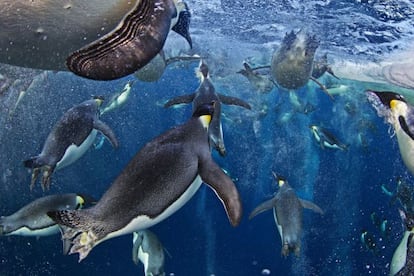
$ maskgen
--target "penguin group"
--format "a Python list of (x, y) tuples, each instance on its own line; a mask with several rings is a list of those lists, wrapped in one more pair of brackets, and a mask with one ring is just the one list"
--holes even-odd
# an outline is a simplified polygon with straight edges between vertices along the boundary
[[(49, 54), (60, 58), (41, 61), (43, 53), (29, 58), (30, 49), (17, 49), (24, 52), (25, 61), (17, 60), (15, 50), (0, 56), (0, 61), (18, 65), (26, 61), (32, 68), (60, 70), (64, 67), (78, 76), (93, 80), (111, 81), (134, 74), (139, 81), (156, 82), (161, 78), (167, 66), (173, 62), (200, 61), (196, 73), (200, 83), (193, 93), (178, 96), (165, 101), (164, 108), (192, 103), (191, 115), (186, 121), (160, 133), (141, 147), (109, 185), (98, 201), (86, 195), (75, 193), (49, 195), (36, 199), (9, 216), (0, 216), (0, 236), (47, 236), (61, 232), (64, 253), (79, 254), (79, 261), (85, 259), (96, 246), (105, 241), (124, 235), (133, 234), (132, 260), (136, 264), (142, 261), (145, 275), (165, 275), (164, 247), (152, 229), (174, 214), (189, 202), (203, 185), (211, 188), (221, 203), (230, 224), (235, 227), (241, 224), (243, 213), (242, 199), (235, 181), (214, 161), (213, 148), (224, 158), (229, 150), (225, 145), (222, 121), (222, 104), (242, 106), (244, 112), (250, 112), (252, 106), (243, 99), (217, 92), (207, 62), (200, 55), (182, 55), (166, 59), (164, 46), (171, 30), (182, 36), (191, 49), (194, 44), (189, 32), (191, 13), (186, 3), (178, 0), (129, 1), (129, 7), (113, 7), (108, 20), (118, 11), (123, 17), (115, 22), (112, 30), (103, 34), (90, 31), (98, 39), (78, 42), (59, 50), (53, 48)], [(52, 127), (38, 154), (23, 161), (25, 167), (32, 170), (29, 188), (33, 190), (39, 177), (43, 192), (51, 190), (52, 174), (78, 161), (95, 142), (99, 133), (109, 140), (115, 150), (121, 145), (111, 127), (101, 120), (102, 116), (125, 105), (138, 81), (129, 80), (119, 93), (115, 93), (105, 106), (103, 96), (95, 96), (68, 109)], [(326, 54), (318, 60), (314, 58), (321, 42), (314, 36), (302, 30), (287, 32), (279, 48), (274, 51), (269, 66), (253, 67), (245, 61), (242, 70), (237, 72), (248, 79), (254, 89), (262, 94), (270, 93), (276, 86), (290, 91), (303, 88), (311, 79), (332, 99), (326, 87), (318, 79), (326, 73), (338, 79), (329, 65)], [(249, 220), (268, 210), (273, 209), (273, 218), (280, 236), (281, 255), (287, 257), (292, 253), (299, 257), (305, 225), (303, 221), (303, 208), (324, 216), (324, 211), (317, 204), (299, 197), (286, 178), (272, 172), (279, 189), (274, 197), (261, 203), (250, 212)], [(365, 95), (381, 117), (393, 127), (403, 162), (409, 171), (414, 175), (414, 108), (399, 93), (368, 90)], [(390, 268), (390, 275), (407, 275), (414, 273), (414, 232), (412, 195), (408, 198), (399, 184), (392, 200), (398, 199), (403, 207), (402, 218), (405, 224), (404, 236), (394, 254)], [(309, 127), (312, 136), (320, 147), (347, 152), (349, 145), (342, 142), (326, 128), (312, 123)], [(363, 230), (360, 239), (367, 249), (378, 255), (378, 247), (370, 232)], [(370, 216), (374, 224), (386, 235), (390, 235), (388, 220), (380, 220), (374, 213)], [(22, 1), (16, 1), (8, 7), (0, 6), (4, 11), (21, 10)], [(316, 108), (309, 103), (301, 109), (306, 114), (313, 112)], [(0, 22), (10, 22), (7, 14)], [(99, 32), (107, 30), (101, 26)], [(261, 69), (269, 69), (264, 74)]]

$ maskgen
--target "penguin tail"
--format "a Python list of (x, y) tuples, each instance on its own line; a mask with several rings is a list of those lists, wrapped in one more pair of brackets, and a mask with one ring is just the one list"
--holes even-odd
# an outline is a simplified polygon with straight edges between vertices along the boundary
[(62, 236), (64, 254), (79, 254), (79, 262), (86, 258), (93, 248), (101, 239), (103, 231), (94, 225), (95, 220), (90, 216), (88, 210), (62, 210), (60, 211), (53, 211), (47, 212), (47, 215), (54, 221), (59, 224), (60, 229)]
[(41, 161), (39, 157), (40, 156), (37, 156), (33, 157), (24, 161), (23, 162), (23, 163), (26, 168), (30, 168), (32, 169), (40, 167), (43, 165), (45, 165)]

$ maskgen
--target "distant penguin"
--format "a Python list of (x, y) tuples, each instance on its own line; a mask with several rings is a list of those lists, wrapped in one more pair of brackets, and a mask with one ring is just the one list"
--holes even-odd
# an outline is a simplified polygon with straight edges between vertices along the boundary
[(54, 126), (52, 130), (49, 134), (39, 155), (23, 162), (25, 167), (34, 169), (33, 170), (30, 188), (33, 189), (39, 173), (43, 171), (42, 180), (42, 186), (43, 190), (49, 189), (50, 183), (50, 178), (54, 170), (60, 169), (71, 164), (80, 158), (88, 149), (93, 144), (98, 130), (102, 132), (111, 142), (114, 147), (118, 148), (118, 142), (112, 130), (103, 122), (99, 120), (99, 108), (104, 100), (100, 97), (86, 101), (73, 107), (66, 112)]
[(410, 172), (414, 175), (414, 107), (408, 103), (402, 95), (392, 92), (382, 92), (370, 90), (367, 90), (366, 93), (368, 100), (375, 109), (380, 117), (382, 117), (392, 126), (397, 137), (399, 148), (404, 163)]
[(247, 62), (243, 62), (244, 69), (241, 70), (236, 73), (238, 73), (246, 77), (251, 84), (254, 88), (257, 91), (261, 93), (268, 93), (272, 91), (276, 84), (274, 82), (269, 75), (261, 74), (251, 67)]
[(376, 256), (378, 256), (379, 252), (378, 250), (377, 243), (374, 237), (371, 233), (366, 230), (362, 230), (361, 232), (361, 236), (360, 238), (361, 242), (367, 250), (371, 252)]
[(302, 229), (303, 208), (310, 209), (320, 214), (323, 214), (322, 209), (312, 202), (298, 198), (295, 192), (284, 178), (273, 173), (274, 176), (279, 186), (279, 190), (273, 198), (264, 202), (255, 208), (250, 214), (249, 219), (251, 219), (262, 212), (273, 208), (274, 219), (280, 235), (282, 243), (282, 250), (281, 252), (283, 256), (288, 256), (293, 251), (297, 257), (300, 253)]
[(155, 234), (149, 230), (141, 230), (133, 233), (133, 245), (132, 256), (133, 261), (137, 266), (140, 261), (143, 263), (145, 276), (165, 276), (164, 267), (165, 256), (164, 255), (164, 249), (161, 243)]
[(332, 69), (329, 65), (328, 62), (327, 53), (325, 53), (320, 59), (316, 59), (314, 62), (312, 72), (312, 77), (316, 79), (320, 78), (321, 77), (326, 73), (328, 73), (337, 79), (339, 79), (334, 73)]
[(138, 80), (146, 82), (155, 82), (159, 80), (162, 76), (167, 66), (171, 64), (176, 62), (189, 61), (198, 61), (202, 58), (198, 55), (188, 56), (179, 56), (168, 58), (167, 59), (163, 50), (161, 50), (159, 54), (158, 54), (146, 65), (142, 68), (135, 72), (134, 75)]
[(414, 214), (405, 213), (404, 211), (400, 210), (400, 215), (405, 225), (405, 231), (400, 243), (394, 252), (391, 263), (390, 268), (390, 276), (396, 275), (403, 276), (414, 275), (414, 239), (413, 241), (414, 233)]
[(188, 202), (204, 182), (212, 188), (223, 204), (232, 225), (237, 226), (241, 220), (242, 208), (239, 194), (233, 182), (212, 159), (209, 143), (208, 128), (215, 110), (214, 103), (198, 106), (193, 115), (185, 124), (176, 127), (155, 138), (144, 146), (127, 165), (98, 202), (92, 208), (76, 211), (60, 211), (47, 213), (52, 219), (61, 225), (62, 239), (72, 241), (71, 253), (79, 253), (79, 260), (84, 259), (95, 246), (108, 239), (148, 228), (162, 221), (173, 214)]
[(335, 149), (339, 149), (345, 151), (348, 149), (348, 145), (346, 145), (342, 143), (330, 132), (326, 129), (319, 126), (314, 125), (310, 125), (309, 127), (316, 141), (320, 146), (323, 149), (328, 148)]
[(71, 210), (80, 209), (85, 204), (92, 203), (89, 197), (73, 193), (68, 193), (70, 194), (51, 195), (39, 198), (26, 205), (16, 212), (8, 216), (0, 216), (0, 235), (10, 235), (33, 236), (46, 236), (58, 233), (59, 232), (59, 228), (53, 220), (47, 216), (47, 212), (58, 210)]
[(134, 81), (130, 81), (124, 86), (123, 90), (118, 93), (114, 94), (109, 102), (105, 107), (101, 109), (100, 114), (101, 116), (108, 112), (113, 110), (119, 108), (125, 104), (128, 99), (130, 95), (131, 90), (134, 83)]
[(216, 93), (215, 89), (211, 81), (207, 65), (201, 59), (198, 69), (197, 74), (200, 79), (200, 84), (195, 93), (176, 97), (166, 102), (164, 107), (170, 107), (178, 104), (193, 103), (193, 113), (200, 106), (213, 101), (216, 102), (215, 106), (215, 110), (209, 130), (209, 136), (214, 147), (223, 157), (226, 153), (226, 149), (224, 143), (221, 120), (221, 103), (229, 105), (237, 105), (250, 110), (251, 108), (249, 104), (242, 100), (235, 97), (226, 96), (222, 94)]

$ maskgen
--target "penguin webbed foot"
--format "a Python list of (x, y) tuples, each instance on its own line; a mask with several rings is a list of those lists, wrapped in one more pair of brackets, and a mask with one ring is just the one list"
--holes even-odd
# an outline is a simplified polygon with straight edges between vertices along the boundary
[(40, 168), (35, 168), (34, 170), (33, 168), (31, 179), (30, 187), (30, 191), (32, 191), (35, 185), (39, 174), (41, 170)]
[(72, 241), (72, 245), (70, 249), (69, 254), (74, 254), (78, 253), (79, 255), (79, 262), (86, 258), (94, 246), (97, 239), (95, 235), (91, 231), (87, 231), (77, 235)]

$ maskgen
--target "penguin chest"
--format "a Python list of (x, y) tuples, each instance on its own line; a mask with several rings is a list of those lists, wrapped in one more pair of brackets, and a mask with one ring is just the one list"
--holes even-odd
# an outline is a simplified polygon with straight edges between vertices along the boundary
[(404, 163), (408, 169), (413, 175), (414, 173), (414, 140), (410, 139), (412, 138), (406, 134), (402, 128), (395, 129), (395, 130), (397, 138), (398, 144), (402, 159), (403, 159)]
[(96, 137), (98, 131), (96, 129), (92, 129), (91, 133), (88, 136), (82, 143), (82, 144), (78, 146), (74, 144), (70, 145), (66, 150), (61, 160), (57, 163), (56, 168), (57, 169), (63, 168), (71, 164), (80, 158), (90, 147), (93, 143)]
[(186, 204), (194, 195), (200, 187), (202, 183), (201, 177), (198, 174), (197, 176), (181, 196), (177, 198), (174, 202), (161, 213), (156, 216), (151, 218), (144, 214), (139, 214), (134, 218), (125, 226), (118, 230), (108, 234), (105, 238), (100, 241), (101, 242), (108, 239), (141, 230), (146, 229), (162, 221), (167, 218), (173, 214)]
[(149, 253), (143, 251), (142, 246), (140, 246), (138, 250), (138, 256), (139, 260), (143, 263), (144, 267), (145, 275), (148, 275), (149, 259)]
[(399, 245), (395, 251), (393, 255), (390, 267), (390, 275), (394, 275), (398, 273), (405, 265), (406, 264), (407, 250), (407, 241), (409, 236), (411, 232), (407, 231), (405, 231), (404, 235)]

